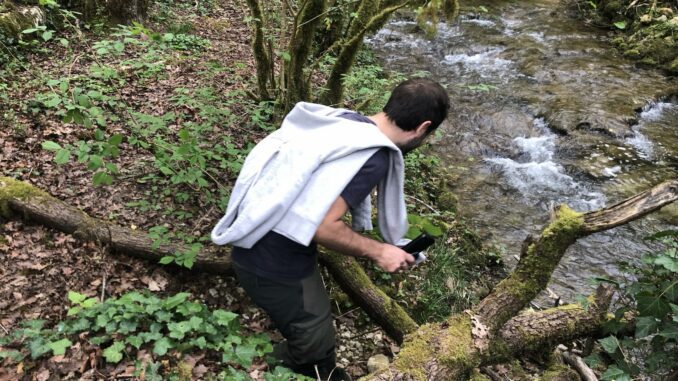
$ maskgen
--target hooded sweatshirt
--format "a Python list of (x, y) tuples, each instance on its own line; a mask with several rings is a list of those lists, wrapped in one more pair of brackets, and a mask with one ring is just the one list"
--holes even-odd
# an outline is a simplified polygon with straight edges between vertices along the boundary
[[(376, 126), (349, 120), (338, 116), (347, 111), (316, 104), (299, 102), (285, 118), (280, 128), (261, 141), (247, 157), (236, 182), (225, 214), (211, 232), (212, 241), (219, 245), (230, 244), (248, 249), (271, 230), (303, 245), (308, 245), (327, 212), (345, 187), (363, 165), (378, 149), (385, 147), (389, 149), (389, 162), (387, 174), (378, 185), (378, 220), (383, 238), (390, 243), (397, 243), (407, 231), (407, 216), (403, 194), (404, 168), (402, 153)], [(355, 229), (371, 228), (369, 221), (370, 202), (368, 197), (353, 213)]]

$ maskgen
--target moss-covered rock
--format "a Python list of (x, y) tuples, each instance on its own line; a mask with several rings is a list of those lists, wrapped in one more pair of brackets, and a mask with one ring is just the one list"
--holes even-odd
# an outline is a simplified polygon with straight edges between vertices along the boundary
[(0, 7), (0, 34), (3, 34), (8, 37), (16, 37), (20, 34), (22, 30), (26, 29), (32, 26), (34, 22), (34, 20), (27, 11), (10, 2), (4, 2)]

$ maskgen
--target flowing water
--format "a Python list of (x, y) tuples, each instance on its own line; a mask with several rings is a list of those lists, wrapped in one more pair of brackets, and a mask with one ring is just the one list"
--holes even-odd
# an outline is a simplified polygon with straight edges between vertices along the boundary
[[(459, 210), (479, 229), (485, 239), (505, 247), (505, 261), (510, 266), (514, 265), (522, 242), (528, 234), (537, 234), (548, 221), (550, 206), (564, 203), (578, 211), (590, 211), (613, 203), (667, 179), (678, 177), (678, 82), (652, 70), (638, 69), (615, 52), (605, 32), (588, 27), (568, 16), (566, 11), (556, 0), (484, 2), (487, 11), (466, 12), (452, 25), (438, 24), (438, 35), (429, 41), (411, 19), (394, 20), (366, 42), (377, 53), (387, 68), (405, 73), (427, 72), (446, 86), (453, 102), (451, 114), (432, 147), (443, 159), (453, 190), (460, 198)], [(643, 238), (651, 233), (678, 226), (678, 208), (674, 205), (639, 221), (582, 239), (570, 248), (554, 273), (550, 287), (563, 298), (571, 300), (578, 294), (589, 294), (593, 288), (589, 281), (594, 277), (620, 278), (619, 262), (637, 262), (642, 253), (652, 249)]]

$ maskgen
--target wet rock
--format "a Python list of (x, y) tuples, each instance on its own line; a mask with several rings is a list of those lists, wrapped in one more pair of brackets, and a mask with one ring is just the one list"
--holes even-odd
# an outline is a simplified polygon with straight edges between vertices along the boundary
[(389, 364), (389, 358), (383, 354), (379, 354), (369, 358), (367, 363), (368, 371), (371, 373), (384, 369), (388, 368)]

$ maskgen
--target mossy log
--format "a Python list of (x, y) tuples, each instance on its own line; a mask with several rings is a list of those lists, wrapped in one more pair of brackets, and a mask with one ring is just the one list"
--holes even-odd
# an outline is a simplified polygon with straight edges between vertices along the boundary
[[(0, 177), (0, 214), (4, 217), (17, 216), (73, 235), (81, 239), (96, 241), (111, 248), (113, 253), (120, 253), (157, 262), (163, 257), (187, 250), (181, 243), (174, 243), (162, 244), (157, 248), (153, 248), (153, 241), (147, 233), (123, 227), (107, 221), (91, 217), (79, 209), (59, 200), (27, 183), (4, 177)], [(227, 253), (203, 252), (198, 254), (194, 267), (198, 270), (215, 273), (228, 273), (232, 271), (230, 257)]]
[(418, 326), (402, 307), (374, 285), (361, 266), (354, 258), (331, 252), (323, 252), (320, 257), (320, 261), (327, 269), (346, 294), (359, 306), (379, 325), (383, 328), (388, 335), (399, 343), (403, 341), (405, 334), (416, 331)]
[[(490, 294), (471, 310), (459, 315), (453, 315), (443, 323), (425, 325), (406, 337), (402, 350), (390, 368), (369, 376), (364, 380), (454, 380), (467, 379), (472, 369), (513, 353), (520, 348), (513, 348), (502, 336), (504, 325), (531, 301), (547, 284), (553, 271), (569, 246), (579, 238), (618, 226), (648, 214), (678, 199), (678, 180), (671, 180), (610, 207), (586, 214), (575, 212), (563, 205), (555, 214), (555, 218), (536, 240), (528, 238), (525, 243), (521, 259), (513, 272), (496, 286)], [(504, 334), (511, 338), (511, 331), (517, 338), (514, 343), (524, 349), (528, 345), (534, 347), (541, 339), (525, 339), (531, 334), (539, 331), (528, 322), (536, 318), (555, 326), (543, 342), (547, 343), (554, 336), (561, 338), (590, 330), (571, 326), (593, 320), (594, 324), (601, 319), (601, 311), (590, 309), (585, 313), (575, 308), (565, 309), (561, 308), (554, 311), (547, 311), (531, 318), (516, 317), (518, 325)], [(582, 317), (588, 314), (594, 314), (587, 318)], [(515, 332), (523, 332), (522, 337)], [(558, 324), (564, 321), (565, 326)], [(554, 315), (561, 319), (553, 319)]]

